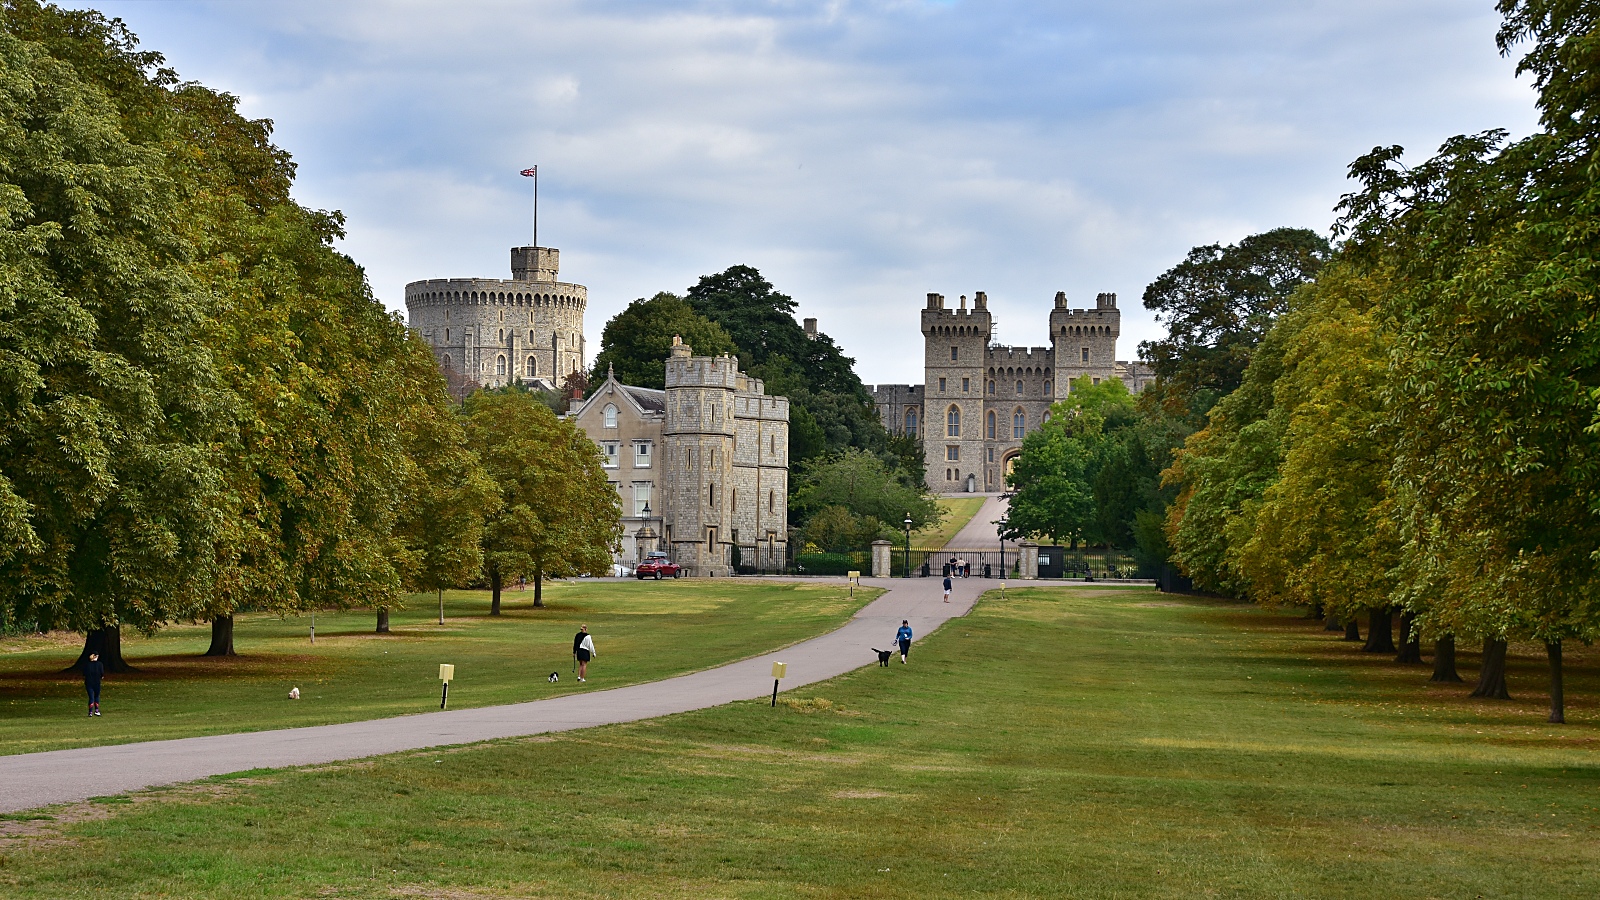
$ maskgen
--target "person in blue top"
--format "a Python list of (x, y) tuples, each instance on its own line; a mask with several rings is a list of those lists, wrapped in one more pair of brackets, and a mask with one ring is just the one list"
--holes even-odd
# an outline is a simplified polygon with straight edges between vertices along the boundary
[(896, 639), (903, 664), (907, 664), (907, 657), (913, 636), (912, 629), (909, 627), (908, 620), (903, 620), (901, 625), (897, 632)]
[(950, 597), (953, 585), (951, 577), (948, 575), (943, 579), (944, 602), (950, 602)]

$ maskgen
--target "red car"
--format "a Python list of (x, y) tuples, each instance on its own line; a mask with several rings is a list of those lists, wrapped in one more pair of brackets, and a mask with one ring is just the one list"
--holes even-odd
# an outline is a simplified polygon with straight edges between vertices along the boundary
[(636, 568), (635, 573), (636, 578), (641, 579), (652, 576), (658, 580), (665, 576), (676, 578), (681, 576), (681, 567), (677, 564), (672, 562), (663, 555), (659, 556), (652, 554)]

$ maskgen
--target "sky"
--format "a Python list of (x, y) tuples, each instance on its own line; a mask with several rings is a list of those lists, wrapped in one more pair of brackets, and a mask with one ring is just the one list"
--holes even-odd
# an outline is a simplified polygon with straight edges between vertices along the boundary
[(920, 383), (923, 351), (917, 315), (930, 291), (954, 298), (986, 290), (1000, 345), (1044, 345), (1054, 293), (1065, 290), (1072, 307), (1092, 307), (1097, 293), (1116, 292), (1123, 315), (1119, 359), (1138, 358), (1137, 344), (1165, 333), (1140, 300), (1145, 286), (1198, 245), (1226, 243), (1283, 225), (1329, 233), (1349, 162), (1376, 146), (1398, 144), (1419, 160), (1452, 135), (1499, 127), (1524, 135), (1537, 125), (1532, 88), (1496, 50), (1493, 0), (1236, 0), (760, 2), (545, 2), (324, 0), (111, 2), (75, 3), (120, 18), (183, 77), (239, 96), (245, 115), (274, 120), (276, 142), (296, 157), (299, 202), (345, 213), (348, 232), (340, 247), (365, 268), (377, 297), (401, 313), (406, 282), (443, 277), (509, 277), (509, 247), (530, 243), (531, 181), (518, 171), (539, 166), (539, 243), (560, 248), (562, 279), (588, 285), (586, 336), (592, 356), (606, 321), (634, 298), (685, 290), (700, 277), (740, 264), (755, 266), (841, 345), (867, 383)]

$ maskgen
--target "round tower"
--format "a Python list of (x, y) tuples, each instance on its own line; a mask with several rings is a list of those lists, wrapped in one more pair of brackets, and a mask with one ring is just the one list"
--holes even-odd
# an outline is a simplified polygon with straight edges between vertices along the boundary
[(556, 389), (569, 374), (584, 369), (583, 317), (588, 298), (585, 285), (559, 281), (559, 249), (517, 246), (511, 250), (512, 279), (462, 278), (415, 281), (405, 287), (409, 326), (428, 343), (457, 393), (466, 393), (476, 386), (497, 387), (517, 380)]

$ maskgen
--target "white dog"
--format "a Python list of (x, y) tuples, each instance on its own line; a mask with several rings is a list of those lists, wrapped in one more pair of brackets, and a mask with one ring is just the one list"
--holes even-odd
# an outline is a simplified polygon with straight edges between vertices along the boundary
[(300, 699), (300, 692), (298, 687), (293, 687), (289, 692), (288, 697), (292, 700), (296, 700)]

